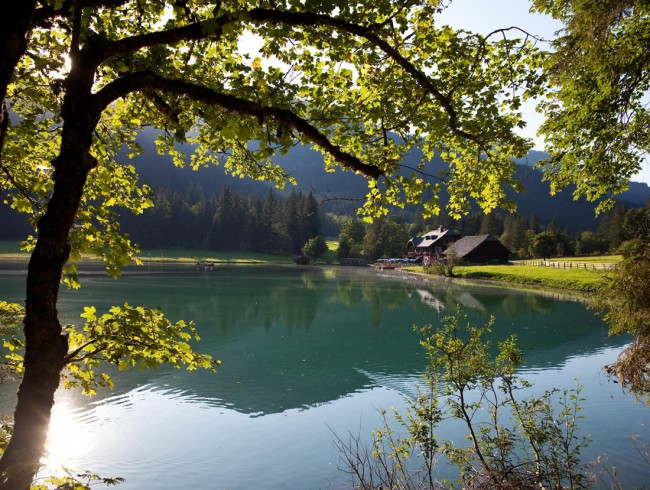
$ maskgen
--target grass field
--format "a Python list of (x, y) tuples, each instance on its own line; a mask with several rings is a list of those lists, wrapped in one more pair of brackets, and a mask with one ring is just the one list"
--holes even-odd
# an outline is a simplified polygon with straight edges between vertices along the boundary
[(581, 269), (560, 269), (536, 266), (503, 265), (505, 266), (465, 266), (454, 269), (454, 273), (459, 277), (471, 279), (487, 279), (518, 284), (527, 284), (548, 287), (589, 292), (596, 291), (606, 278), (607, 272)]
[[(528, 285), (585, 292), (592, 292), (597, 290), (611, 272), (580, 269), (563, 269), (526, 265), (495, 265), (493, 266), (458, 266), (454, 268), (454, 276), (462, 278), (488, 280), (520, 285)], [(422, 267), (410, 267), (407, 269), (419, 272), (425, 272)]]
[(623, 257), (620, 255), (603, 255), (599, 256), (570, 257), (553, 258), (548, 260), (558, 262), (563, 262), (586, 263), (605, 263), (609, 264), (613, 263), (617, 263), (621, 261)]
[(292, 257), (286, 256), (247, 252), (218, 252), (206, 250), (148, 249), (142, 251), (139, 257), (145, 262), (166, 262), (193, 263), (199, 261), (209, 261), (215, 263), (230, 263), (269, 264), (273, 263), (280, 264), (292, 263)]
[[(281, 264), (292, 263), (292, 257), (286, 256), (246, 252), (218, 252), (199, 250), (161, 249), (153, 249), (151, 250), (143, 250), (139, 257), (145, 262), (163, 262), (194, 263), (198, 261), (210, 261), (216, 263)], [(21, 251), (17, 242), (0, 242), (0, 260), (29, 260), (29, 254)], [(95, 258), (90, 258), (87, 260), (98, 260)]]

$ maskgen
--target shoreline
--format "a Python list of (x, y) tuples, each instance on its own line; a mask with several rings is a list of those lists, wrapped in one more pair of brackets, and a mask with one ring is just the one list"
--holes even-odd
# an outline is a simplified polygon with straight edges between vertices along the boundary
[(404, 275), (408, 274), (427, 281), (436, 280), (445, 281), (453, 284), (499, 288), (523, 292), (533, 292), (557, 299), (587, 302), (591, 302), (592, 292), (575, 289), (561, 288), (531, 283), (518, 283), (493, 279), (454, 277), (441, 276), (405, 269), (393, 269), (382, 272), (388, 275), (399, 277), (398, 274)]
[[(290, 257), (270, 256), (268, 261), (263, 258), (253, 258), (244, 256), (223, 258), (211, 256), (199, 252), (194, 256), (186, 256), (186, 251), (182, 251), (182, 256), (175, 257), (153, 256), (142, 256), (138, 257), (142, 264), (138, 265), (133, 262), (122, 271), (122, 275), (147, 274), (153, 274), (157, 272), (145, 269), (153, 267), (176, 266), (194, 266), (200, 270), (229, 265), (253, 266), (258, 265), (265, 266), (281, 266), (294, 265)], [(582, 301), (589, 301), (594, 292), (575, 288), (565, 288), (531, 282), (524, 280), (520, 282), (487, 278), (445, 277), (406, 268), (385, 269), (375, 272), (392, 276), (407, 275), (423, 279), (427, 282), (431, 280), (444, 280), (460, 285), (464, 284), (497, 287), (523, 291), (533, 291), (565, 298), (571, 298)], [(27, 265), (30, 257), (30, 253), (18, 252), (16, 253), (0, 253), (0, 266), (10, 263)], [(90, 257), (83, 257), (80, 261), (75, 262), (81, 266), (90, 266), (101, 267), (101, 270), (85, 271), (80, 270), (79, 275), (90, 275), (105, 274), (103, 259)], [(341, 267), (354, 270), (355, 266), (316, 263), (307, 267)], [(0, 271), (0, 274), (11, 274), (19, 271)], [(158, 271), (158, 273), (171, 273), (174, 271)], [(372, 269), (370, 266), (362, 269)]]

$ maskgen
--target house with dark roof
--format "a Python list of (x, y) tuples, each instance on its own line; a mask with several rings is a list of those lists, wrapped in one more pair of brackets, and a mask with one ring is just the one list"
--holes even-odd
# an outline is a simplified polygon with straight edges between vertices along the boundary
[(407, 256), (411, 257), (420, 256), (430, 257), (439, 255), (447, 249), (449, 245), (462, 237), (458, 233), (441, 226), (437, 229), (429, 232), (419, 237), (410, 239), (406, 247)]
[(444, 251), (442, 255), (448, 257), (452, 255), (463, 262), (472, 263), (507, 263), (511, 252), (496, 238), (488, 234), (489, 235), (467, 236), (463, 237), (453, 243)]

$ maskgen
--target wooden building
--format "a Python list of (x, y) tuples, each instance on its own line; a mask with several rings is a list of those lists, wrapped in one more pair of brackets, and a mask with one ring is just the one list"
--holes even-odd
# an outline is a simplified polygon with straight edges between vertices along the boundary
[(511, 252), (496, 238), (490, 235), (480, 235), (476, 236), (465, 236), (456, 241), (447, 248), (442, 254), (448, 257), (453, 254), (458, 259), (463, 262), (478, 264), (500, 264), (507, 263)]
[(407, 244), (406, 251), (408, 257), (414, 257), (418, 256), (433, 257), (438, 256), (446, 250), (450, 244), (461, 238), (460, 234), (440, 226), (438, 229), (429, 232), (419, 237), (410, 239)]

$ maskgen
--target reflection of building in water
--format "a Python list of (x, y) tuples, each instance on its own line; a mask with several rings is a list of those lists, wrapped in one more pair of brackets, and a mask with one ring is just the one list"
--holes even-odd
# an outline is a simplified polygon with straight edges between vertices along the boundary
[(481, 311), (486, 311), (485, 306), (470, 293), (466, 291), (461, 291), (456, 294), (456, 301), (463, 306), (469, 308)]
[(430, 291), (415, 288), (414, 292), (424, 304), (434, 309), (439, 313), (446, 307), (443, 302), (432, 294)]

